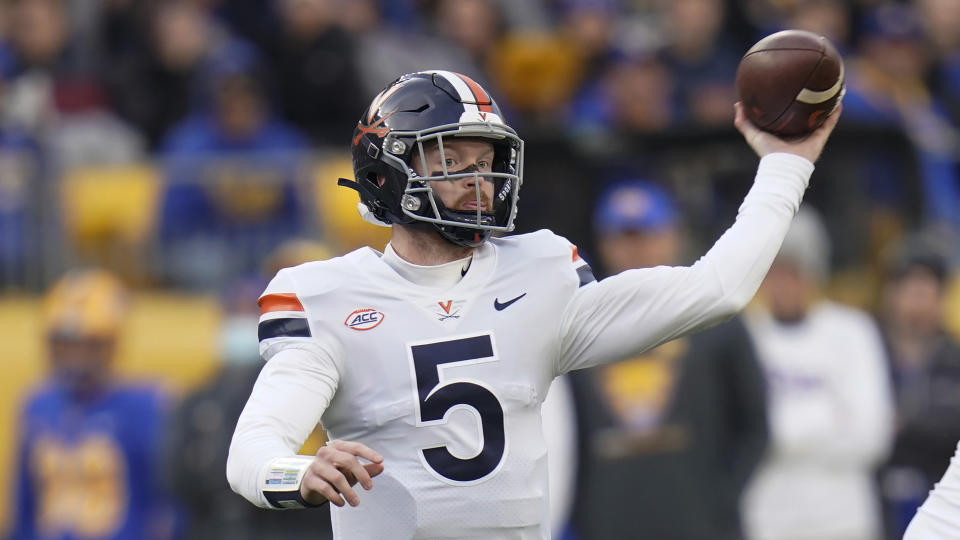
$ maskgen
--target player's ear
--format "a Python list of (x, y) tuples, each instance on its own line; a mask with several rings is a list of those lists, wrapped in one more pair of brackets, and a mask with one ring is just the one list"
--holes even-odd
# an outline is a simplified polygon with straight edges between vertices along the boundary
[(386, 176), (378, 173), (377, 178), (377, 185), (382, 188), (386, 181)]

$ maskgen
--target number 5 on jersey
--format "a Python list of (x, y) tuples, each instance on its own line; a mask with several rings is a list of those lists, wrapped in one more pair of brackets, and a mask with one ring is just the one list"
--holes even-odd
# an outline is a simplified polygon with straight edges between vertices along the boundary
[(456, 407), (470, 407), (478, 414), (482, 429), (481, 448), (474, 457), (462, 459), (451, 454), (445, 445), (421, 449), (423, 463), (436, 474), (450, 481), (471, 483), (486, 478), (498, 468), (506, 451), (503, 407), (493, 392), (479, 381), (469, 380), (443, 381), (442, 373), (447, 369), (454, 369), (459, 366), (496, 361), (490, 334), (408, 345), (416, 386), (416, 404), (417, 428), (445, 424), (447, 414)]

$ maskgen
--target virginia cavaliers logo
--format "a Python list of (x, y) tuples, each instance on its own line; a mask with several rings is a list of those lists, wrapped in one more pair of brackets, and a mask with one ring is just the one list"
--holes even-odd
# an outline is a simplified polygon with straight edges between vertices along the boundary
[(435, 306), (434, 308), (434, 313), (441, 322), (453, 319), (459, 319), (462, 308), (465, 303), (465, 300), (457, 300), (450, 299), (443, 301), (439, 301), (433, 304), (441, 309), (437, 311)]
[(382, 138), (389, 134), (390, 128), (386, 126), (382, 126), (382, 123), (388, 119), (398, 111), (394, 110), (378, 119), (378, 120), (365, 126), (359, 121), (357, 127), (357, 132), (353, 140), (353, 144), (354, 146), (358, 145), (362, 137), (367, 134), (375, 134), (377, 137)]
[(383, 313), (371, 308), (354, 310), (344, 321), (345, 326), (355, 330), (369, 330), (374, 328), (380, 324), (386, 316)]

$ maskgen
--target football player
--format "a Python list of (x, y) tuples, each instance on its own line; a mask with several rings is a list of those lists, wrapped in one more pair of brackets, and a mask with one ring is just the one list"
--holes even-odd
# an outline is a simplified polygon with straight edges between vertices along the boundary
[[(377, 95), (354, 131), (352, 145), (355, 180), (339, 182), (360, 192), (360, 210), (368, 221), (392, 226), (391, 240), (382, 253), (366, 247), (341, 257), (279, 271), (260, 299), (259, 347), (266, 363), (239, 420), (230, 449), (226, 473), (233, 489), (260, 507), (297, 508), (332, 502), (334, 534), (339, 538), (549, 538), (546, 449), (541, 429), (540, 406), (554, 377), (570, 371), (635, 356), (666, 341), (724, 320), (743, 308), (758, 288), (800, 203), (815, 162), (837, 120), (837, 115), (802, 141), (783, 141), (750, 125), (737, 105), (736, 124), (761, 159), (755, 181), (733, 225), (695, 265), (626, 271), (597, 283), (571, 243), (547, 230), (524, 235), (492, 237), (512, 230), (522, 181), (524, 145), (487, 92), (469, 77), (448, 71), (425, 71), (402, 76)], [(297, 448), (320, 420), (333, 440), (314, 456), (295, 456)]]
[(904, 540), (948, 540), (960, 538), (960, 442), (948, 468), (941, 480), (937, 483), (908, 526), (904, 536)]

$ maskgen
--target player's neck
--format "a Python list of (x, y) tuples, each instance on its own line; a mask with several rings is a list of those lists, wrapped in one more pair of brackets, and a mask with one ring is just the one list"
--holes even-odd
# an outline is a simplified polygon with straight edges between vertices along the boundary
[(473, 252), (474, 248), (455, 245), (443, 238), (438, 232), (399, 225), (393, 225), (390, 243), (399, 257), (412, 264), (424, 266), (436, 266), (468, 257)]

